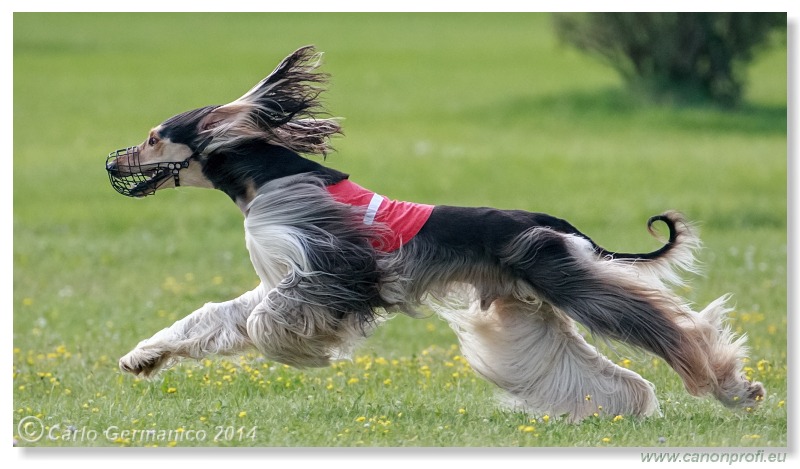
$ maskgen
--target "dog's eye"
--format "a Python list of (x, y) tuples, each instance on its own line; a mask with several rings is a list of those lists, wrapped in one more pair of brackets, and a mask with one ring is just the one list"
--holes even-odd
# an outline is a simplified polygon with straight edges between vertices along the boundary
[(150, 137), (148, 141), (148, 144), (151, 146), (155, 146), (157, 142), (158, 144), (158, 139), (155, 137)]

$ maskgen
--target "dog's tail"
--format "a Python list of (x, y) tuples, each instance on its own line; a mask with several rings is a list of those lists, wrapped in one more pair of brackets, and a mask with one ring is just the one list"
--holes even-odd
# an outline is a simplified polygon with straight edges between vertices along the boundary
[(654, 251), (646, 253), (621, 253), (608, 251), (599, 246), (596, 247), (602, 255), (610, 258), (622, 260), (655, 260), (667, 254), (678, 246), (679, 237), (684, 238), (688, 233), (688, 227), (686, 222), (680, 214), (676, 212), (667, 212), (662, 214), (650, 217), (647, 223), (647, 228), (649, 233), (656, 237), (658, 236), (653, 227), (653, 224), (658, 221), (662, 221), (667, 225), (669, 232), (669, 237), (666, 243), (660, 248)]
[(675, 285), (683, 284), (679, 275), (680, 271), (698, 274), (700, 269), (697, 264), (695, 254), (701, 248), (701, 243), (695, 228), (681, 213), (674, 211), (669, 211), (650, 217), (647, 223), (647, 231), (655, 237), (659, 237), (653, 226), (658, 221), (665, 223), (669, 232), (668, 238), (663, 246), (656, 250), (645, 253), (625, 253), (609, 251), (597, 244), (589, 238), (585, 237), (593, 246), (595, 253), (604, 259), (627, 265), (632, 265), (654, 277)]

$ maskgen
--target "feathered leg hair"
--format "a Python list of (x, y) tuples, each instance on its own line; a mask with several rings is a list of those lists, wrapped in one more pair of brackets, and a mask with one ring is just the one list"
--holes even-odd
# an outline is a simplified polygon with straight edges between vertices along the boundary
[(594, 334), (624, 342), (651, 352), (663, 358), (681, 377), (687, 390), (695, 396), (711, 394), (728, 406), (754, 407), (764, 394), (763, 385), (746, 380), (741, 371), (741, 358), (745, 356), (744, 338), (734, 339), (729, 329), (722, 324), (726, 313), (725, 297), (718, 299), (698, 314), (664, 286), (663, 280), (673, 279), (675, 275), (667, 275), (670, 266), (690, 266), (691, 247), (698, 243), (689, 226), (678, 214), (670, 213), (671, 220), (678, 230), (675, 237), (675, 248), (654, 261), (655, 265), (597, 257), (592, 245), (585, 239), (539, 227), (521, 234), (507, 246), (503, 260), (517, 270), (544, 302), (587, 327)]
[(512, 299), (502, 299), (494, 302), (488, 310), (481, 310), (478, 301), (467, 311), (456, 312), (445, 309), (439, 310), (457, 334), (464, 356), (475, 371), (504, 391), (504, 400), (512, 408), (540, 415), (562, 416), (574, 422), (597, 413), (645, 416), (658, 412), (658, 403), (651, 384), (633, 371), (617, 366), (586, 342), (577, 331), (573, 321), (546, 304), (526, 303)]
[(253, 346), (245, 328), (247, 318), (251, 312), (262, 300), (267, 292), (262, 285), (236, 299), (221, 303), (208, 303), (191, 314), (160, 331), (151, 337), (140, 342), (134, 349), (119, 360), (119, 366), (121, 370), (145, 377), (151, 377), (164, 367), (168, 367), (181, 358), (200, 359), (210, 354), (219, 354), (226, 355), (240, 353)]

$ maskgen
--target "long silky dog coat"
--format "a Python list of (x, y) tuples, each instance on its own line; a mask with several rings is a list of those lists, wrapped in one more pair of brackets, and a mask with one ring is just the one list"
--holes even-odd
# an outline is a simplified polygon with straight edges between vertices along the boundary
[(320, 56), (309, 46), (290, 54), (272, 73), (240, 98), (226, 105), (201, 107), (170, 118), (152, 130), (144, 143), (111, 153), (106, 163), (113, 187), (127, 196), (140, 197), (177, 185), (215, 188), (226, 192), (243, 212), (247, 247), (262, 284), (233, 301), (209, 303), (143, 342), (119, 361), (122, 370), (147, 377), (181, 357), (198, 359), (209, 354), (235, 354), (254, 347), (270, 359), (300, 367), (327, 365), (332, 359), (347, 358), (358, 341), (369, 335), (388, 311), (418, 316), (418, 305), (427, 304), (449, 323), (457, 335), (465, 357), (476, 372), (502, 389), (513, 407), (537, 414), (561, 415), (574, 422), (596, 412), (645, 416), (659, 411), (652, 385), (634, 372), (614, 364), (585, 341), (573, 321), (583, 324), (591, 333), (630, 344), (661, 357), (678, 373), (691, 395), (712, 395), (729, 407), (753, 408), (764, 396), (764, 387), (743, 377), (740, 362), (746, 352), (744, 337), (735, 338), (724, 323), (726, 295), (696, 313), (668, 287), (680, 282), (677, 271), (691, 271), (699, 241), (680, 214), (671, 211), (650, 219), (667, 224), (670, 239), (661, 249), (644, 255), (608, 252), (567, 222), (545, 214), (508, 210), (419, 205), (392, 201), (351, 183), (347, 175), (301, 156), (327, 154), (330, 136), (340, 132), (337, 120), (324, 118), (318, 98), (327, 77), (317, 71)]

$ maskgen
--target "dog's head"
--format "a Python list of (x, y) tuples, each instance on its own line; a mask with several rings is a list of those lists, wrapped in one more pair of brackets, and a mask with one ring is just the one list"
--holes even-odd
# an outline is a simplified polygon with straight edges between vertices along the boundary
[(151, 130), (146, 139), (138, 145), (111, 152), (107, 157), (106, 166), (112, 185), (118, 192), (128, 196), (141, 197), (153, 194), (159, 189), (181, 185), (203, 187), (215, 187), (206, 170), (209, 160), (217, 156), (236, 154), (236, 150), (255, 141), (285, 148), (297, 153), (325, 155), (330, 150), (329, 137), (341, 132), (338, 121), (319, 117), (325, 112), (318, 99), (328, 76), (317, 72), (321, 55), (311, 46), (300, 48), (282, 61), (274, 71), (242, 96), (229, 104), (204, 107), (173, 116)]
[(122, 194), (134, 197), (140, 197), (152, 194), (157, 190), (164, 187), (174, 187), (181, 184), (191, 186), (212, 187), (209, 181), (202, 173), (202, 160), (209, 142), (203, 139), (202, 122), (217, 106), (209, 106), (180, 114), (169, 119), (151, 130), (145, 140), (138, 145), (114, 151), (108, 156), (106, 166), (113, 187)]

